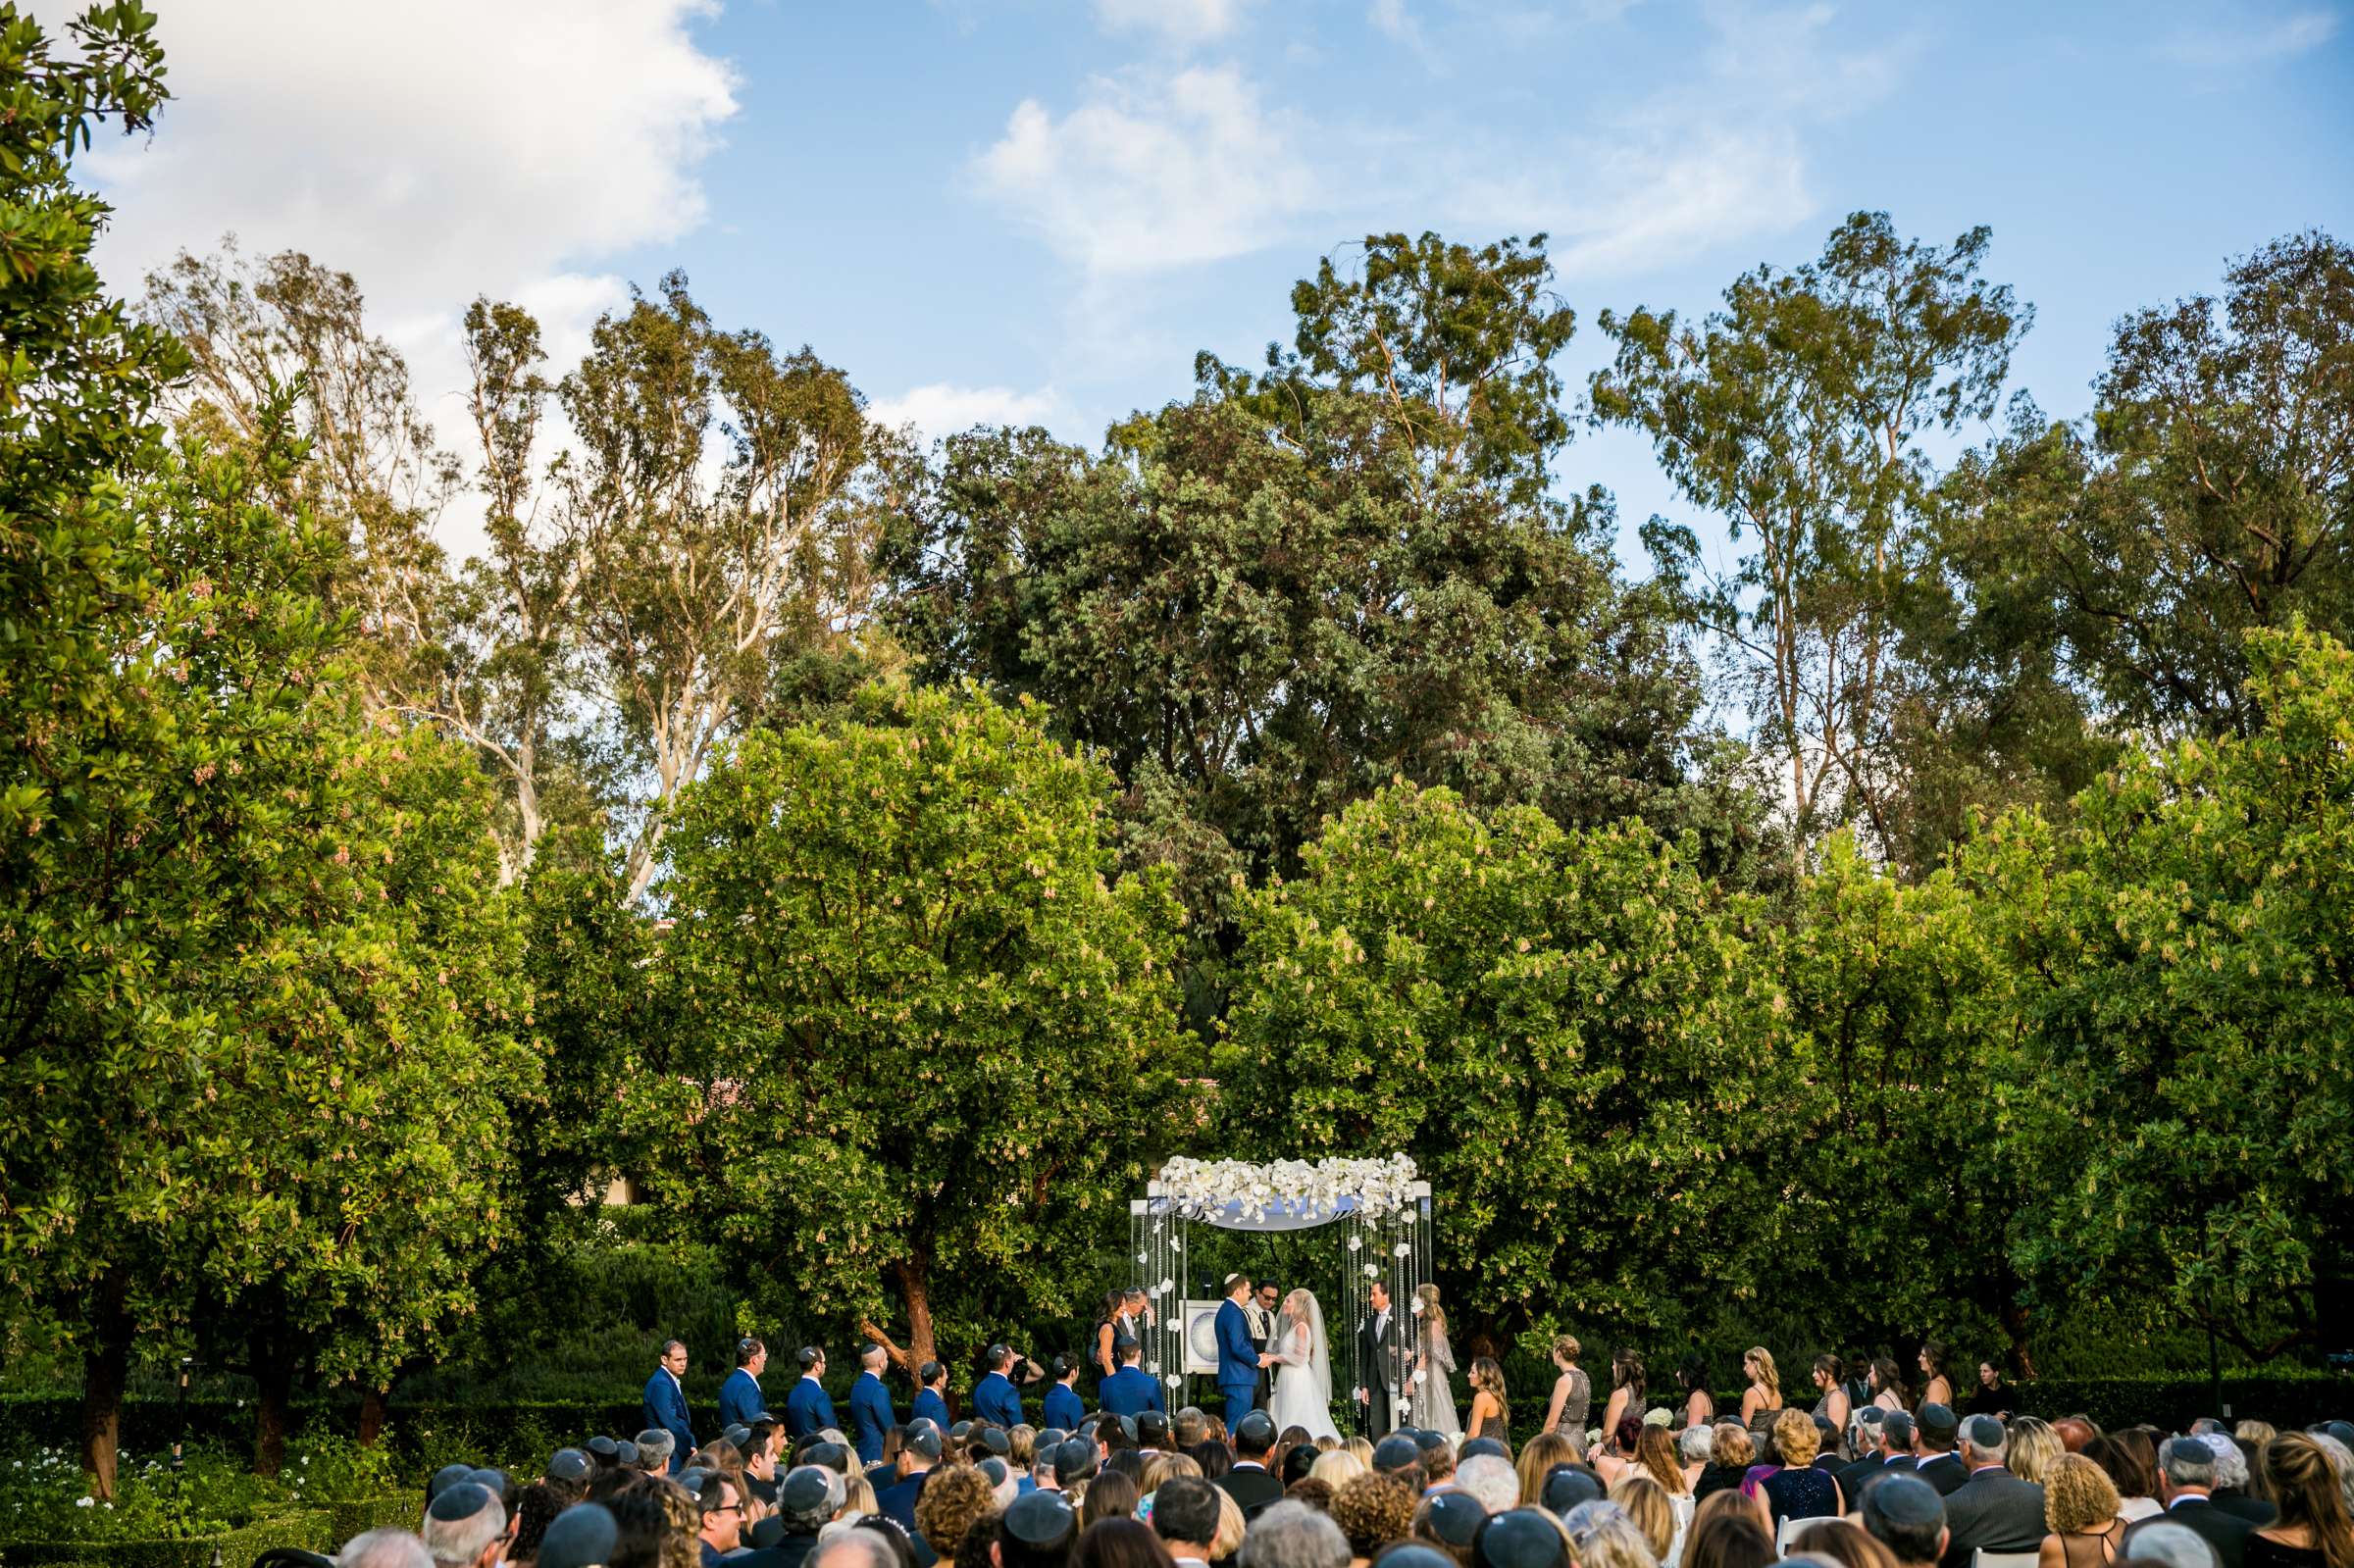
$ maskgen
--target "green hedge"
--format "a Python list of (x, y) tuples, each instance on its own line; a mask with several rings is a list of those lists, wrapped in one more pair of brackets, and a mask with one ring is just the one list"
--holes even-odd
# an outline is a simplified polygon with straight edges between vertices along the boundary
[(112, 1568), (210, 1568), (217, 1562), (225, 1568), (239, 1568), (268, 1549), (284, 1546), (331, 1553), (341, 1543), (331, 1514), (325, 1510), (304, 1509), (264, 1518), (225, 1534), (171, 1541), (113, 1541), (101, 1543), (0, 1543), (0, 1564), (8, 1568), (41, 1568), (45, 1565), (75, 1565), (104, 1562)]

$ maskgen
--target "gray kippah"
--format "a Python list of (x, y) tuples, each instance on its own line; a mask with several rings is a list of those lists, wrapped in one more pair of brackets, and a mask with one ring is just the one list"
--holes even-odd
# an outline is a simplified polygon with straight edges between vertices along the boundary
[(1964, 1436), (1974, 1446), (1982, 1450), (1990, 1450), (2003, 1446), (2007, 1440), (2007, 1434), (2001, 1422), (1991, 1415), (1979, 1414), (1969, 1418), (1965, 1426)]
[(1864, 1509), (1867, 1514), (1876, 1514), (1891, 1524), (1904, 1528), (1942, 1527), (1945, 1521), (1944, 1501), (1933, 1486), (1916, 1476), (1898, 1474), (1880, 1479), (1864, 1491)]
[(461, 1481), (447, 1487), (436, 1495), (428, 1510), (428, 1518), (443, 1522), (462, 1521), (476, 1516), (496, 1499), (486, 1487), (471, 1481)]
[(610, 1511), (601, 1504), (585, 1502), (568, 1507), (547, 1525), (536, 1560), (537, 1568), (599, 1568), (611, 1559), (617, 1540), (617, 1529)]

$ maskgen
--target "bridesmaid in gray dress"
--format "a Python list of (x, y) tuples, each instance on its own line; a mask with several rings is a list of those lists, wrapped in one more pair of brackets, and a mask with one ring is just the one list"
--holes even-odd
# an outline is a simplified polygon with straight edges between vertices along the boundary
[(1438, 1433), (1451, 1438), (1459, 1437), (1462, 1431), (1453, 1399), (1451, 1375), (1456, 1369), (1437, 1285), (1425, 1283), (1415, 1290), (1414, 1309), (1418, 1319), (1418, 1352), (1415, 1364), (1416, 1383), (1409, 1401), (1410, 1424), (1422, 1430)]
[(1558, 1432), (1568, 1440), (1582, 1461), (1586, 1453), (1591, 1391), (1590, 1376), (1577, 1364), (1582, 1347), (1574, 1336), (1562, 1334), (1555, 1338), (1552, 1356), (1559, 1374), (1554, 1388), (1544, 1429)]

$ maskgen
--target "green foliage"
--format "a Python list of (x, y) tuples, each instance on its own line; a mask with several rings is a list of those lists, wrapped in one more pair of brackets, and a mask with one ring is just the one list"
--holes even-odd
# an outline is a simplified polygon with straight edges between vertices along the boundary
[(995, 1313), (1074, 1312), (1112, 1263), (1095, 1250), (1119, 1225), (1176, 1097), (1170, 1069), (1175, 1026), (1170, 958), (1178, 916), (1164, 874), (1113, 881), (1103, 824), (1110, 779), (1047, 736), (1034, 704), (1005, 708), (977, 693), (874, 691), (861, 718), (749, 735), (683, 799), (673, 834), (673, 929), (663, 943), (661, 975), (692, 1057), (678, 1068), (693, 1091), (662, 1181), (666, 1198), (701, 1219), (735, 1247), (756, 1310), (844, 1323), (904, 1315), (914, 1355), (933, 1353), (936, 1311), (966, 1340)]
[(2021, 1191), (2010, 1233), (2013, 1258), (2048, 1300), (2099, 1299), (2157, 1318), (2178, 1313), (2249, 1347), (2251, 1331), (2271, 1314), (2286, 1319), (2283, 1342), (2315, 1340), (2338, 1315), (2354, 1266), (2354, 1173), (2343, 1153), (2354, 1134), (2354, 888), (2346, 870), (2354, 861), (2354, 653), (2297, 626), (2249, 635), (2250, 704), (2264, 719), (2256, 733), (2134, 757), (2077, 803), (2077, 824), (2056, 835), (2030, 820), (2010, 819), (1963, 861), (2021, 992), (2016, 1045), (1997, 1065), (1991, 1129), (2007, 1158), (2034, 1161), (2044, 1178)]
[(1745, 1294), (1773, 1244), (1780, 1206), (1758, 1164), (1786, 1094), (1769, 1027), (1781, 999), (1762, 994), (1749, 937), (1753, 912), (1717, 897), (1681, 852), (1634, 825), (1571, 832), (1523, 807), (1483, 820), (1451, 792), (1398, 786), (1351, 808), (1305, 851), (1302, 877), (1247, 895), (1235, 1004), (1218, 1061), (1225, 1143), (1310, 1155), (1406, 1149), (1434, 1185), (1441, 1273), (1464, 1310), (1512, 1328), (1543, 1314), (1618, 1333), (1679, 1323), (1686, 1308), (1726, 1289)]

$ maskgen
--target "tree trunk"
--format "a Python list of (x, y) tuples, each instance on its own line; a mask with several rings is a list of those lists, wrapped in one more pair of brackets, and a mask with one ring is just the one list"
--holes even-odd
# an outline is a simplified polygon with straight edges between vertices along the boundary
[(290, 1360), (275, 1320), (266, 1316), (256, 1322), (249, 1335), (249, 1367), (258, 1387), (253, 1472), (261, 1477), (277, 1477), (283, 1465), (292, 1375)]
[(893, 1271), (908, 1314), (909, 1332), (908, 1354), (917, 1365), (938, 1359), (934, 1318), (929, 1302), (929, 1259), (927, 1250), (919, 1248), (911, 1258), (893, 1264)]
[(88, 1325), (90, 1337), (84, 1351), (81, 1438), (83, 1467), (90, 1477), (93, 1495), (110, 1502), (116, 1497), (121, 1414), (132, 1338), (130, 1321), (126, 1307), (127, 1282), (119, 1269), (108, 1272), (94, 1288)]
[(363, 1388), (358, 1422), (358, 1442), (364, 1448), (375, 1448), (380, 1439), (385, 1422), (387, 1402), (385, 1391), (371, 1385)]
[(2001, 1320), (2010, 1342), (2010, 1349), (2017, 1376), (2023, 1382), (2034, 1380), (2037, 1375), (2029, 1342), (2027, 1310), (2014, 1301), (2006, 1300), (2000, 1310)]

